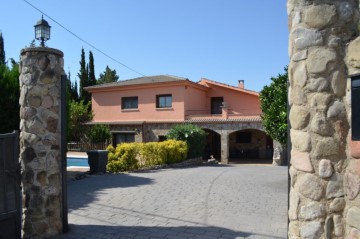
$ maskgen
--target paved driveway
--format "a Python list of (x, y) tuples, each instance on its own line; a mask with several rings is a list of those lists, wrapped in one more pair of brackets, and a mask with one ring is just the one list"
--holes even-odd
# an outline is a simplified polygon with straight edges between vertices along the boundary
[(209, 166), (180, 169), (173, 169), (157, 170), (149, 172), (111, 175), (91, 176), (81, 180), (69, 182), (68, 187), (69, 215), (69, 233), (59, 237), (79, 239), (98, 238), (110, 239), (117, 238), (129, 238), (133, 239), (154, 238), (174, 239), (199, 238), (209, 239), (226, 238), (230, 239), (241, 238), (286, 238), (287, 230), (287, 167), (258, 166), (248, 165), (239, 165), (235, 166)]

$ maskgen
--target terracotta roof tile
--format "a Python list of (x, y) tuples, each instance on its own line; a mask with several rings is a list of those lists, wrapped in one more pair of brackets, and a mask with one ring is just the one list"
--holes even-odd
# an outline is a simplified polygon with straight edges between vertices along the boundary
[(93, 89), (106, 88), (118, 86), (122, 86), (139, 85), (143, 84), (162, 83), (170, 82), (185, 81), (190, 81), (186, 78), (168, 75), (159, 75), (157, 76), (150, 76), (135, 78), (127, 80), (124, 80), (116, 82), (108, 83), (97, 85), (86, 87), (83, 89), (88, 90)]

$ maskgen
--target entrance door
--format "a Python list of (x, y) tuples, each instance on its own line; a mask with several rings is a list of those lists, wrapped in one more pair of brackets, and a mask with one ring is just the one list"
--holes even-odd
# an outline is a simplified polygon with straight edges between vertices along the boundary
[(0, 134), (0, 239), (21, 239), (21, 204), (20, 196), (21, 198), (20, 177), (19, 150), (19, 140), (18, 133), (16, 130), (14, 133), (4, 134)]
[(211, 114), (222, 114), (222, 110), (221, 107), (223, 103), (223, 97), (211, 97)]

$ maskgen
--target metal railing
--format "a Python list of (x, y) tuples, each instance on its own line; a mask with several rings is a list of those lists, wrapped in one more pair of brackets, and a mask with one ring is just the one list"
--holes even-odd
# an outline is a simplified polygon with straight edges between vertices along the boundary
[(71, 142), (67, 144), (67, 150), (70, 151), (76, 151), (83, 152), (91, 150), (105, 150), (109, 145), (109, 143), (91, 143), (75, 142)]

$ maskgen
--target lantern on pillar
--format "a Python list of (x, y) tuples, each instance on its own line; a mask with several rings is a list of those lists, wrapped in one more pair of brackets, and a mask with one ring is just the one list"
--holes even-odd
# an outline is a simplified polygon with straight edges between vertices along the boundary
[(50, 39), (50, 29), (51, 27), (46, 20), (43, 19), (43, 15), (42, 18), (42, 19), (38, 21), (34, 27), (35, 27), (35, 38), (40, 41), (41, 41), (41, 46), (44, 47), (44, 42)]

